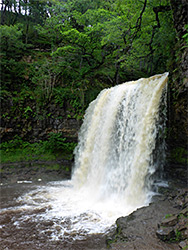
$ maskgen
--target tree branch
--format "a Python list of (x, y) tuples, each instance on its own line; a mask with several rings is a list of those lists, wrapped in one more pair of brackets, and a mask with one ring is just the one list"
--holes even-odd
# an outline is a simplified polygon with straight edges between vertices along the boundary
[(139, 18), (137, 20), (135, 28), (137, 28), (137, 33), (141, 28), (142, 17), (145, 10), (147, 4), (147, 0), (145, 0), (144, 3), (144, 5), (140, 14)]
[(159, 6), (153, 7), (153, 10), (156, 16), (156, 19), (158, 28), (162, 27), (160, 26), (159, 15), (158, 17), (160, 11), (161, 12), (170, 11), (171, 10), (170, 6), (164, 6), (163, 5)]

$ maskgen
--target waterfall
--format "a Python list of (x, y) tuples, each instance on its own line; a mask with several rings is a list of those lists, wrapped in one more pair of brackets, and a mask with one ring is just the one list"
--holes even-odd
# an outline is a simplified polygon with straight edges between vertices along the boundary
[[(14, 223), (20, 227), (27, 224), (28, 216), (29, 213), (29, 220), (40, 222), (42, 226), (44, 222), (52, 222), (49, 227), (44, 227), (42, 233), (50, 234), (51, 240), (60, 240), (71, 245), (74, 241), (87, 239), (88, 235), (103, 233), (113, 226), (117, 218), (121, 216), (126, 216), (138, 208), (149, 204), (152, 196), (151, 188), (156, 178), (156, 170), (161, 170), (164, 160), (165, 143), (164, 143), (166, 94), (168, 73), (158, 75), (145, 79), (124, 83), (108, 89), (103, 90), (93, 102), (88, 107), (79, 135), (79, 143), (75, 150), (75, 164), (72, 175), (72, 179), (58, 182), (52, 182), (31, 191), (18, 198), (21, 207), (12, 209), (22, 209), (24, 212), (22, 217)], [(41, 211), (39, 215), (34, 211)]]
[(154, 160), (154, 151), (156, 151), (156, 140), (160, 130), (164, 128), (160, 121), (159, 109), (161, 100), (166, 88), (168, 72), (160, 75), (156, 75), (147, 79), (143, 78), (136, 81), (127, 82), (108, 89), (104, 89), (98, 96), (89, 106), (86, 112), (82, 126), (79, 135), (79, 142), (75, 152), (75, 164), (72, 176), (72, 180), (75, 188), (81, 192), (87, 191), (88, 195), (94, 199), (99, 200), (109, 200), (133, 207), (144, 206), (148, 201), (153, 179), (149, 177), (154, 174), (159, 164), (162, 164), (164, 153), (164, 143), (160, 143), (160, 155), (161, 159)]

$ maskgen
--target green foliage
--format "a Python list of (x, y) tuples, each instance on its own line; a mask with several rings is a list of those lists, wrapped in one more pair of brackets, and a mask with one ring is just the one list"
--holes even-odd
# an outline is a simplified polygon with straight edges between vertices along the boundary
[(13, 139), (8, 141), (9, 142), (4, 142), (0, 144), (1, 162), (3, 163), (10, 162), (40, 160), (55, 160), (57, 156), (63, 157), (65, 159), (71, 160), (73, 156), (72, 157), (73, 151), (74, 149), (77, 144), (72, 142), (67, 142), (65, 138), (64, 139), (60, 133), (50, 133), (48, 139), (44, 141), (40, 141), (36, 143), (30, 143), (26, 141), (25, 141), (20, 137), (16, 135)]
[[(21, 80), (23, 81), (24, 77), (25, 63), (22, 61), (20, 61), (24, 53), (26, 46), (22, 41), (22, 25), (16, 25), (12, 26), (2, 25), (4, 26), (0, 26), (0, 32), (1, 36), (0, 43), (0, 54), (1, 60), (0, 64), (1, 70), (1, 76), (2, 86), (1, 86), (3, 90), (8, 90), (15, 89), (16, 87), (16, 83), (17, 83)], [(13, 85), (14, 82), (14, 87)]]
[[(0, 150), (1, 159), (1, 163), (19, 162), (24, 161), (43, 160), (49, 161), (57, 159), (55, 158), (57, 157), (53, 154), (48, 152), (42, 152), (41, 147), (38, 145), (40, 144), (31, 144), (24, 148), (20, 148), (10, 150), (12, 151), (7, 150), (9, 151)], [(65, 158), (66, 160), (66, 157)]]
[[(85, 80), (91, 83), (91, 79), (103, 77), (103, 85), (106, 81), (110, 84), (118, 84), (117, 75), (121, 78), (132, 77), (133, 74), (137, 77), (159, 72), (166, 71), (166, 62), (169, 58), (175, 38), (175, 33), (172, 24), (172, 18), (171, 11), (165, 11), (161, 10), (158, 14), (158, 19), (156, 19), (155, 7), (164, 6), (168, 6), (169, 2), (165, 0), (160, 1), (160, 4), (155, 0), (147, 2), (127, 0), (89, 1), (82, 0), (76, 1), (57, 1), (32, 1), (29, 5), (21, 3), (25, 11), (26, 22), (20, 21), (22, 24), (11, 26), (3, 25), (4, 33), (8, 33), (8, 40), (14, 44), (12, 48), (12, 54), (16, 55), (15, 51), (19, 51), (25, 44), (19, 38), (31, 37), (30, 42), (40, 50), (43, 49), (53, 53), (51, 59), (43, 53), (43, 59), (34, 62), (31, 76), (32, 82), (36, 85), (36, 92), (43, 96), (47, 95), (47, 99), (50, 98), (56, 83), (67, 84), (76, 88), (80, 82), (83, 89)], [(4, 44), (10, 44), (3, 37)], [(17, 27), (22, 27), (22, 31)], [(29, 10), (29, 16), (26, 15)], [(9, 36), (12, 32), (13, 36)]]
[(0, 100), (2, 101), (12, 97), (11, 92), (10, 92), (7, 90), (0, 89)]
[(16, 135), (15, 137), (14, 135), (14, 139), (10, 140), (11, 141), (1, 143), (0, 148), (0, 150), (2, 150), (6, 152), (10, 152), (15, 150), (16, 149), (21, 149), (28, 148), (32, 151), (31, 152), (36, 150), (38, 153), (42, 153), (46, 151), (49, 151), (54, 153), (57, 152), (65, 152), (69, 153), (73, 152), (74, 149), (77, 144), (72, 142), (66, 142), (66, 138), (63, 138), (61, 134), (62, 133), (51, 133), (50, 132), (49, 137), (46, 141), (40, 141), (39, 143), (35, 143), (31, 144), (29, 142), (25, 141), (20, 137)]
[(55, 88), (56, 76), (57, 76), (52, 62), (49, 59), (49, 61), (45, 58), (41, 60), (39, 60), (33, 64), (34, 69), (32, 75), (32, 79), (31, 77), (32, 82), (35, 86), (35, 90), (34, 91), (36, 95), (39, 102), (45, 102), (45, 100), (50, 101), (53, 94), (54, 86)]
[(175, 234), (176, 238), (175, 236), (175, 241), (179, 242), (182, 238), (181, 232), (177, 229), (176, 228)]
[(178, 219), (182, 219), (183, 217), (183, 219), (188, 218), (188, 215), (185, 215), (180, 213), (178, 216)]
[[(1, 100), (6, 103), (7, 98), (13, 103), (9, 114), (4, 113), (2, 118), (21, 117), (28, 121), (33, 118), (43, 119), (50, 114), (45, 108), (49, 105), (57, 105), (64, 109), (68, 118), (81, 119), (86, 108), (97, 95), (101, 89), (115, 85), (125, 81), (139, 78), (166, 71), (168, 63), (174, 51), (175, 34), (173, 26), (172, 13), (168, 8), (169, 4), (168, 0), (135, 1), (131, 0), (68, 0), (64, 1), (56, 0), (48, 0), (36, 1), (4, 1), (2, 5), (0, 30), (1, 34), (0, 49), (2, 78), (1, 76), (2, 87)], [(162, 8), (158, 13), (157, 19), (155, 9)], [(187, 34), (183, 37), (187, 42)]]
[(76, 143), (70, 142), (66, 142), (66, 138), (63, 138), (61, 134), (62, 133), (50, 133), (49, 136), (48, 140), (43, 142), (43, 146), (45, 150), (55, 153), (56, 152), (62, 151), (63, 152), (73, 152), (74, 149), (76, 145)]
[(183, 250), (187, 250), (188, 249), (188, 245), (186, 245), (186, 246), (181, 249)]
[(187, 156), (187, 151), (186, 149), (181, 147), (176, 147), (178, 148), (173, 149), (171, 153), (171, 156), (176, 162), (185, 164), (188, 163)]
[[(106, 4), (103, 2), (95, 8), (93, 3), (86, 9), (81, 5), (76, 7), (73, 3), (67, 9), (67, 13), (71, 18), (63, 23), (61, 29), (63, 44), (54, 52), (54, 56), (61, 57), (68, 62), (69, 66), (66, 64), (66, 73), (74, 74), (73, 77), (79, 79), (86, 78), (90, 81), (90, 76), (96, 76), (104, 68), (103, 72), (107, 72), (110, 64), (110, 73), (102, 76), (116, 84), (119, 83), (114, 78), (117, 73), (122, 77), (126, 74), (140, 74), (140, 76), (146, 76), (155, 72), (166, 71), (166, 63), (172, 50), (175, 37), (175, 33), (173, 29), (172, 21), (172, 17), (169, 11), (161, 11), (159, 17), (160, 25), (157, 21), (153, 8), (158, 5), (157, 1), (153, 1), (144, 7), (143, 2), (139, 1), (121, 1), (113, 2), (107, 1), (111, 4), (106, 9)], [(168, 5), (167, 1), (162, 1), (160, 5)], [(165, 43), (160, 43), (162, 39)], [(85, 1), (79, 1), (80, 4)]]
[(0, 26), (0, 35), (1, 33), (0, 47), (1, 51), (0, 52), (1, 53), (0, 55), (4, 57), (6, 56), (7, 59), (13, 58), (15, 59), (20, 58), (23, 52), (23, 50), (25, 47), (24, 43), (22, 41), (22, 25), (16, 25), (12, 26), (2, 25), (4, 26)]
[(0, 150), (5, 150), (3, 151), (7, 152), (11, 151), (17, 148), (23, 148), (27, 147), (29, 143), (22, 140), (22, 138), (17, 135), (13, 137), (13, 139), (7, 142), (1, 143), (0, 146)]
[(172, 214), (166, 214), (165, 217), (165, 219), (169, 218), (173, 216)]
[(187, 46), (188, 46), (188, 24), (185, 25), (186, 34), (184, 34), (182, 38), (184, 39)]

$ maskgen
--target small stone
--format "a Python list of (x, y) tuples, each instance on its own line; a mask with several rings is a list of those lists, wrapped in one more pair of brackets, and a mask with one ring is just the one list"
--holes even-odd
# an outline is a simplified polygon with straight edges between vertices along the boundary
[(69, 236), (71, 234), (68, 232), (64, 231), (64, 236)]
[(167, 241), (175, 237), (175, 235), (174, 228), (172, 227), (165, 227), (163, 228), (159, 228), (156, 232), (157, 237), (162, 240), (165, 241)]
[(183, 230), (181, 231), (181, 235), (182, 239), (188, 239), (188, 229)]
[(181, 207), (185, 204), (184, 203), (181, 198), (177, 198), (176, 203), (176, 204)]
[(178, 220), (177, 216), (172, 216), (168, 218), (167, 218), (162, 221), (161, 226), (167, 226), (167, 227), (176, 225), (176, 224)]
[(179, 244), (179, 247), (182, 249), (186, 247), (187, 247), (188, 250), (188, 240), (183, 240), (185, 241), (181, 241)]
[(188, 216), (188, 207), (185, 208), (179, 213), (182, 214), (185, 216)]
[(52, 233), (53, 232), (49, 230), (44, 233), (49, 236), (52, 234)]
[(57, 225), (55, 228), (58, 232), (61, 231), (62, 227), (61, 229), (61, 226)]
[(176, 224), (176, 228), (180, 231), (184, 229), (187, 229), (188, 225), (188, 218), (180, 218), (180, 219), (177, 225)]
[(49, 227), (53, 226), (54, 222), (52, 221), (45, 221), (44, 223), (43, 221), (43, 225), (47, 227)]

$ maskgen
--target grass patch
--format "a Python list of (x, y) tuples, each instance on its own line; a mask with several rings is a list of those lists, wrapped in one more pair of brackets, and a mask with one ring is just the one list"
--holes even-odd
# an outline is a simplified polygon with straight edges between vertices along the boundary
[(48, 161), (55, 160), (56, 158), (56, 156), (54, 154), (46, 152), (47, 153), (42, 153), (42, 154), (36, 151), (31, 153), (28, 146), (28, 148), (24, 149), (25, 150), (19, 149), (17, 149), (9, 151), (0, 150), (1, 152), (1, 163), (18, 162), (26, 161), (43, 160)]
[(72, 160), (73, 156), (73, 151), (76, 145), (76, 143), (68, 142), (67, 143), (65, 138), (62, 138), (60, 134), (51, 134), (48, 139), (49, 140), (43, 141), (41, 141), (37, 143), (30, 143), (26, 141), (23, 141), (20, 137), (16, 136), (14, 139), (7, 142), (2, 143), (0, 149), (0, 153), (1, 163), (3, 163), (29, 161), (41, 160), (48, 161), (56, 160), (58, 158), (62, 158), (68, 160)]
[(170, 214), (166, 214), (164, 218), (166, 219), (172, 217), (174, 215)]

